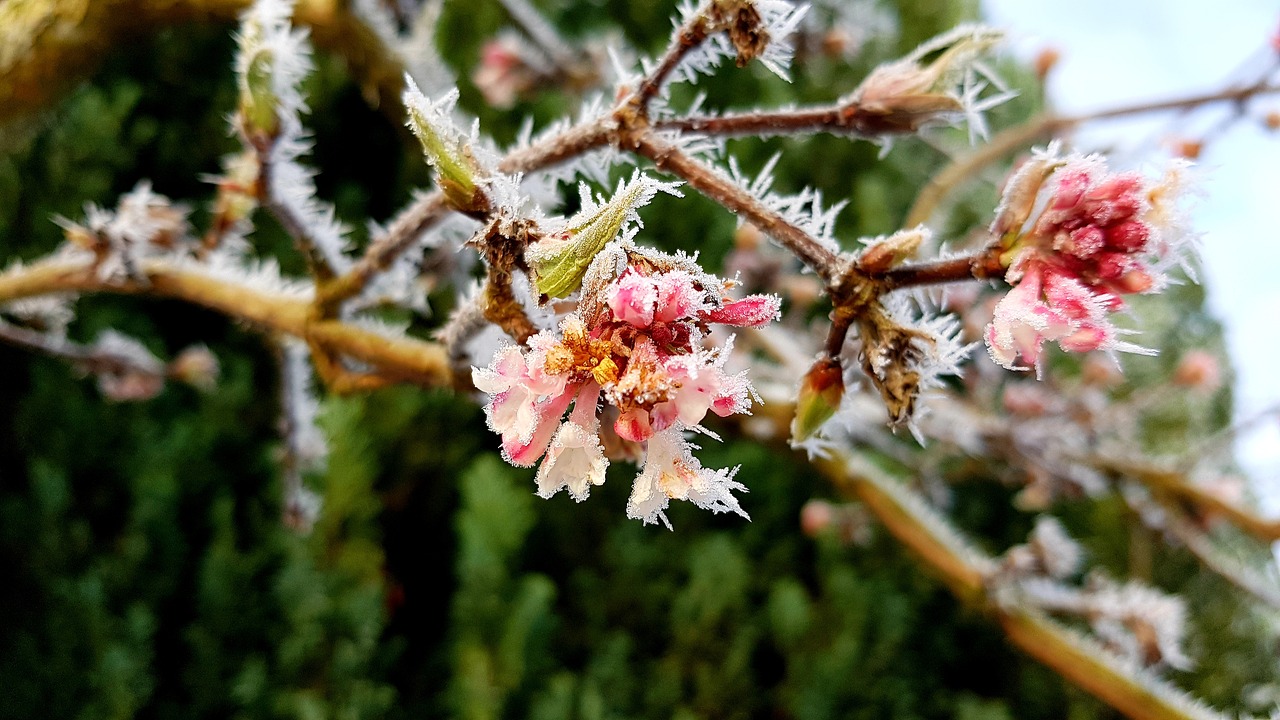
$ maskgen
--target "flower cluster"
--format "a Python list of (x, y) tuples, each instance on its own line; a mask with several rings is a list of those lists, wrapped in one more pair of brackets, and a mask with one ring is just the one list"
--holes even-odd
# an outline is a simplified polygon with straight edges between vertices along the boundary
[(1122, 296), (1159, 290), (1167, 281), (1164, 273), (1183, 236), (1177, 203), (1186, 178), (1186, 165), (1174, 164), (1158, 182), (1134, 172), (1112, 173), (1099, 156), (1058, 158), (1053, 147), (1029, 161), (1010, 179), (992, 231), (1001, 239), (1002, 262), (1008, 269), (1006, 280), (1014, 287), (997, 305), (984, 337), (994, 361), (1009, 369), (1038, 368), (1044, 342), (1055, 341), (1065, 350), (1079, 352), (1098, 350), (1143, 351), (1140, 347), (1120, 341), (1109, 315), (1126, 307)]
[[(578, 309), (564, 318), (556, 332), (544, 331), (530, 338), (527, 349), (509, 345), (499, 351), (488, 368), (472, 368), (475, 387), (492, 396), (485, 409), (490, 427), (502, 436), (503, 457), (516, 466), (531, 466), (542, 459), (536, 478), (538, 495), (548, 498), (564, 488), (578, 502), (605, 479), (605, 445), (644, 444), (643, 468), (636, 480), (628, 506), (628, 517), (668, 524), (664, 512), (671, 499), (687, 500), (714, 512), (746, 514), (730, 491), (746, 489), (733, 480), (736, 469), (703, 469), (684, 436), (685, 430), (698, 430), (708, 411), (723, 416), (749, 412), (755, 393), (744, 374), (730, 374), (724, 368), (732, 343), (709, 349), (704, 342), (710, 323), (742, 327), (760, 327), (778, 317), (780, 300), (774, 296), (757, 295), (734, 301), (727, 298), (729, 284), (702, 271), (690, 258), (644, 251), (619, 241), (602, 251), (588, 271)], [(608, 418), (602, 430), (600, 400)]]

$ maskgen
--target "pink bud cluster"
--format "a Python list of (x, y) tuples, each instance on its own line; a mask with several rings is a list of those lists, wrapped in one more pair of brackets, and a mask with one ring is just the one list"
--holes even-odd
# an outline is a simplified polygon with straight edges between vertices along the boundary
[[(1007, 369), (1039, 368), (1044, 342), (1055, 341), (1066, 351), (1080, 352), (1103, 350), (1141, 351), (1139, 347), (1120, 341), (1110, 315), (1125, 308), (1124, 295), (1157, 291), (1166, 281), (1163, 270), (1181, 236), (1176, 202), (1184, 179), (1185, 165), (1176, 165), (1157, 182), (1137, 173), (1110, 173), (1101, 157), (1054, 158), (1052, 150), (1026, 163), (1009, 181), (993, 230), (1001, 235), (1006, 279), (1014, 287), (997, 305), (985, 337), (992, 358)], [(1033, 209), (1040, 209), (1037, 217), (1030, 219)]]
[[(531, 466), (542, 459), (536, 478), (538, 495), (548, 498), (564, 488), (577, 501), (585, 500), (592, 485), (603, 484), (608, 463), (604, 445), (643, 443), (644, 461), (628, 504), (628, 516), (650, 522), (667, 522), (664, 512), (671, 499), (687, 500), (715, 512), (731, 511), (747, 516), (730, 491), (746, 489), (732, 479), (737, 469), (708, 470), (701, 466), (683, 432), (697, 429), (709, 411), (723, 417), (749, 411), (755, 393), (744, 374), (730, 374), (723, 369), (732, 344), (707, 349), (704, 342), (710, 323), (758, 328), (779, 316), (779, 298), (759, 295), (734, 301), (727, 298), (725, 283), (707, 274), (685, 258), (629, 253), (626, 269), (605, 283), (585, 286), (578, 310), (562, 319), (557, 332), (544, 331), (529, 339), (527, 350), (511, 345), (499, 351), (488, 369), (473, 368), (474, 385), (492, 397), (485, 408), (490, 428), (502, 436), (503, 457), (516, 466)], [(611, 421), (602, 439), (601, 402)]]

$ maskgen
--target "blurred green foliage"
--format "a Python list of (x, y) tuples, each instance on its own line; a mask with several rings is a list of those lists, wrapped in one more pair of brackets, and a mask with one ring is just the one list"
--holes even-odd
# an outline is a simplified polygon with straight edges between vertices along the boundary
[[(108, 405), (61, 364), (0, 347), (0, 609), (0, 716), (7, 718), (643, 718), (1100, 718), (1113, 713), (1007, 647), (996, 628), (959, 605), (880, 532), (859, 547), (797, 533), (800, 506), (830, 491), (794, 457), (744, 440), (708, 444), (702, 460), (711, 467), (741, 464), (751, 523), (678, 506), (671, 514), (676, 532), (639, 525), (623, 516), (632, 468), (618, 465), (586, 504), (534, 498), (531, 472), (504, 466), (478, 408), (468, 399), (403, 387), (325, 403), (323, 424), (334, 445), (327, 473), (311, 479), (325, 497), (324, 512), (312, 535), (299, 538), (279, 523), (275, 371), (260, 339), (206, 312), (167, 302), (97, 297), (81, 299), (73, 334), (86, 340), (105, 327), (120, 327), (168, 355), (194, 341), (207, 342), (222, 360), (223, 383), (209, 396), (175, 386), (145, 405)], [(143, 177), (168, 196), (190, 200), (199, 224), (211, 189), (199, 181), (233, 145), (223, 117), (233, 105), (229, 28), (183, 27), (111, 56), (101, 73), (50, 112), (42, 129), (0, 161), (0, 231), (8, 252), (29, 258), (59, 242), (51, 214), (77, 216), (84, 201), (107, 205)], [(1202, 664), (1173, 679), (1225, 708), (1244, 708), (1243, 687), (1265, 688), (1274, 678), (1274, 660), (1260, 621), (1223, 583), (1131, 525), (1117, 503), (1104, 501), (1060, 508), (1097, 560), (1121, 577), (1134, 572), (1135, 546), (1154, 552), (1154, 582), (1188, 592), (1197, 622), (1191, 643)], [(339, 61), (325, 57), (310, 84), (320, 190), (352, 225), (389, 216), (427, 176), (406, 135), (364, 104)], [(813, 183), (831, 200), (848, 199), (842, 237), (893, 231), (920, 185), (945, 159), (928, 144), (902, 140), (882, 163), (872, 144), (821, 135), (811, 140), (736, 141), (732, 148), (751, 170), (782, 149), (777, 186), (788, 191)], [(973, 14), (975, 2), (899, 2), (885, 7), (899, 16), (899, 36), (875, 39), (855, 62), (817, 60), (788, 87), (757, 68), (725, 71), (707, 86), (712, 107), (830, 99), (850, 90), (874, 64)], [(700, 251), (713, 267), (728, 249), (735, 220), (704, 201), (663, 199), (646, 212), (645, 242)], [(541, 5), (574, 38), (617, 26), (640, 48), (656, 51), (670, 30), (667, 4), (555, 0)], [(1032, 518), (1011, 508), (1009, 489), (987, 482), (994, 470), (956, 488), (955, 516), (994, 552), (1024, 538)], [(496, 2), (447, 3), (440, 35), (450, 62), (465, 72), (506, 18)], [(1165, 309), (1151, 309), (1158, 337), (1176, 347), (1220, 343), (1220, 329), (1201, 311), (1202, 293), (1188, 287)], [(485, 108), (464, 79), (463, 105), (500, 139), (511, 139), (526, 110), (543, 123), (565, 111), (565, 97), (542, 98), (506, 114)], [(1152, 442), (1180, 442), (1226, 422), (1230, 405), (1223, 393), (1198, 410), (1172, 406)], [(956, 229), (983, 223), (995, 195), (979, 189), (949, 220)], [(994, 118), (1006, 125), (1030, 114), (1037, 97), (1024, 73), (1010, 66), (1007, 74), (1028, 90)], [(1161, 383), (1173, 359), (1159, 358), (1134, 367), (1134, 386)], [(268, 220), (255, 241), (298, 269), (280, 232)]]

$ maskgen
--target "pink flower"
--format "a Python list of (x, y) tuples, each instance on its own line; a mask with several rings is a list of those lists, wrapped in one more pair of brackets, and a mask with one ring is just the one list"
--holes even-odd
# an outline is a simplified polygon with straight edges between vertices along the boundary
[[(1009, 182), (992, 230), (1000, 234), (1008, 269), (1005, 279), (1014, 287), (998, 304), (984, 335), (992, 358), (1007, 369), (1039, 368), (1044, 342), (1055, 341), (1065, 350), (1075, 352), (1106, 350), (1143, 351), (1138, 347), (1121, 341), (1108, 315), (1124, 308), (1124, 295), (1156, 291), (1165, 284), (1164, 270), (1181, 240), (1181, 216), (1175, 206), (1184, 178), (1183, 165), (1174, 165), (1158, 183), (1135, 173), (1111, 173), (1098, 156), (1058, 158), (1053, 147), (1022, 166)], [(1036, 194), (1048, 194), (1042, 202), (1036, 202)], [(1034, 208), (1041, 208), (1039, 216), (1031, 218)]]
[(488, 368), (472, 368), (475, 387), (491, 396), (485, 408), (490, 427), (502, 437), (503, 457), (516, 466), (530, 466), (542, 460), (536, 478), (538, 495), (549, 497), (564, 489), (576, 500), (585, 500), (591, 487), (603, 483), (608, 462), (600, 433), (599, 400), (617, 410), (612, 429), (621, 439), (646, 445), (644, 469), (636, 481), (628, 514), (648, 522), (666, 521), (664, 512), (670, 499), (686, 500), (713, 510), (743, 513), (730, 491), (743, 489), (729, 470), (705, 470), (695, 459), (683, 432), (698, 429), (709, 411), (722, 416), (748, 412), (757, 396), (744, 374), (731, 375), (723, 370), (733, 342), (719, 348), (705, 348), (703, 339), (708, 323), (758, 327), (777, 317), (780, 301), (774, 296), (753, 296), (732, 302), (725, 294), (726, 283), (701, 271), (689, 258), (629, 249), (630, 263), (620, 275), (609, 269), (601, 282), (585, 285), (579, 311), (564, 317), (556, 333), (545, 331), (529, 339), (527, 350), (509, 346), (499, 351)]
[(655, 283), (648, 277), (629, 267), (619, 279), (612, 284), (606, 294), (606, 302), (616, 319), (638, 328), (647, 328), (653, 323), (658, 299), (658, 291)]
[(738, 469), (707, 470), (691, 453), (691, 446), (683, 439), (678, 426), (653, 436), (649, 441), (643, 470), (637, 478), (627, 508), (628, 517), (641, 520), (646, 524), (661, 522), (670, 528), (670, 524), (664, 513), (672, 499), (686, 500), (715, 513), (732, 512), (748, 517), (731, 491), (745, 491), (746, 487), (732, 479)]
[(560, 425), (537, 472), (536, 481), (539, 496), (549, 498), (564, 488), (579, 503), (587, 497), (591, 486), (603, 484), (608, 463), (599, 436), (599, 421), (596, 415), (596, 406), (600, 393), (600, 385), (588, 381), (579, 392), (569, 419)]

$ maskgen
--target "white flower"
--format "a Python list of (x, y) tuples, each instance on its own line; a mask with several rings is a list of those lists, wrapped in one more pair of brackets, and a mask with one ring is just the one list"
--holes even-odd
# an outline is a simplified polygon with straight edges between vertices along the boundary
[(667, 430), (656, 434), (649, 439), (644, 467), (634, 484), (627, 510), (628, 517), (641, 520), (646, 524), (661, 522), (671, 530), (671, 525), (664, 513), (671, 499), (686, 500), (715, 513), (733, 512), (750, 519), (731, 491), (747, 491), (742, 484), (733, 480), (738, 468), (713, 470), (705, 469), (692, 454), (692, 446), (683, 438), (681, 425), (677, 424)]
[(592, 485), (602, 485), (605, 480), (605, 472), (608, 466), (599, 437), (599, 422), (593, 418), (592, 425), (585, 427), (571, 420), (561, 424), (536, 475), (537, 493), (542, 498), (549, 498), (565, 488), (574, 500), (580, 502), (586, 499)]

